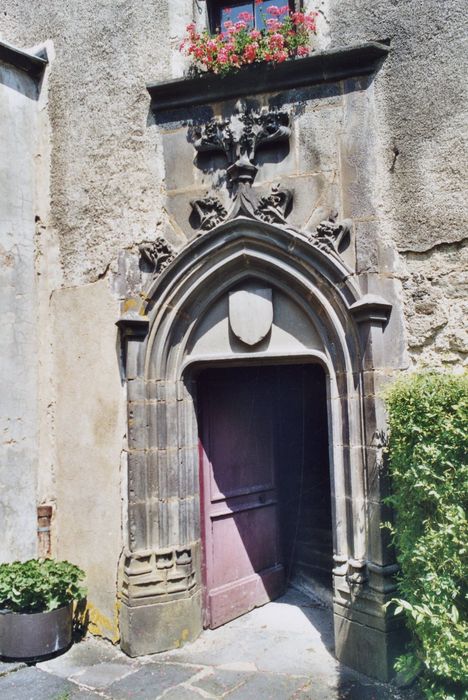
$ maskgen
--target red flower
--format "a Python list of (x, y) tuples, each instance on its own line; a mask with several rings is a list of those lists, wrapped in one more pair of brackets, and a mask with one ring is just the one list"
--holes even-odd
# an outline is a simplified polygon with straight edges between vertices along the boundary
[(253, 19), (253, 15), (249, 12), (240, 12), (238, 16), (241, 21), (248, 23), (252, 21)]

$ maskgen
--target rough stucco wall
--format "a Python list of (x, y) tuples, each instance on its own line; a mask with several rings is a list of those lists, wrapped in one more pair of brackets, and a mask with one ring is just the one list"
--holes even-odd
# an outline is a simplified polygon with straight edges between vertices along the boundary
[(91, 606), (92, 631), (97, 631), (113, 638), (117, 637), (116, 581), (118, 560), (122, 547), (121, 518), (121, 452), (125, 430), (123, 390), (120, 377), (120, 363), (114, 323), (119, 311), (119, 304), (109, 293), (107, 282), (103, 280), (83, 287), (57, 290), (53, 295), (52, 306), (56, 342), (55, 356), (57, 405), (55, 422), (57, 457), (56, 503), (57, 556), (75, 562), (86, 571), (89, 591), (88, 600)]
[(31, 78), (13, 67), (0, 63), (0, 315), (2, 319), (2, 329), (0, 333), (0, 488), (0, 561), (30, 558), (36, 555), (36, 494), (38, 441), (37, 424), (37, 328), (36, 290), (34, 270), (34, 204), (35, 194), (34, 161), (37, 137), (37, 86)]
[[(376, 205), (376, 230), (381, 240), (392, 242), (400, 255), (394, 258), (392, 273), (402, 279), (409, 352), (413, 362), (434, 365), (465, 362), (468, 346), (459, 328), (464, 316), (463, 299), (467, 297), (468, 283), (460, 242), (466, 242), (467, 221), (464, 194), (466, 190), (466, 149), (467, 103), (465, 71), (466, 4), (459, 0), (440, 3), (433, 0), (412, 0), (405, 3), (385, 0), (329, 0), (328, 15), (332, 45), (346, 44), (357, 40), (390, 39), (392, 49), (375, 82), (377, 122)], [(382, 266), (382, 256), (376, 251), (373, 264)]]

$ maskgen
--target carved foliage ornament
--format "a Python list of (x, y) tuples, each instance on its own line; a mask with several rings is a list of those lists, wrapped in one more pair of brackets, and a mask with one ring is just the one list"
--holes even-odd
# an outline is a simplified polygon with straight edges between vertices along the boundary
[(310, 237), (311, 242), (321, 248), (328, 251), (332, 251), (338, 254), (346, 247), (349, 241), (351, 226), (350, 220), (337, 221), (338, 215), (337, 211), (331, 213), (328, 219), (319, 223), (315, 231)]
[(170, 245), (163, 238), (159, 237), (155, 241), (142, 243), (139, 247), (139, 250), (142, 257), (152, 268), (153, 276), (160, 274), (169, 264), (174, 259), (175, 255)]
[(255, 161), (257, 150), (262, 144), (289, 140), (290, 132), (290, 118), (288, 113), (276, 110), (255, 113), (251, 111), (243, 112), (239, 110), (228, 120), (221, 120), (214, 118), (201, 127), (196, 128), (194, 146), (198, 152), (220, 152), (225, 154), (228, 164), (227, 172), (229, 179), (233, 182), (253, 182), (258, 169)]
[[(208, 193), (204, 198), (193, 200), (191, 204), (199, 235), (214, 228), (224, 222), (241, 216), (294, 229), (287, 222), (287, 217), (292, 206), (293, 192), (283, 188), (278, 184), (272, 187), (270, 193), (258, 195), (252, 186), (258, 169), (256, 163), (257, 150), (262, 144), (289, 140), (291, 132), (289, 113), (274, 109), (257, 112), (244, 110), (240, 101), (230, 119), (212, 118), (202, 126), (195, 129), (194, 147), (199, 152), (225, 153), (228, 164), (227, 173), (234, 189), (234, 197), (229, 212), (218, 197)], [(307, 233), (310, 243), (331, 254), (339, 254), (349, 245), (351, 225), (349, 221), (337, 221), (338, 213), (332, 211), (327, 220), (320, 222), (313, 233)]]
[(259, 197), (251, 187), (240, 184), (232, 206), (228, 213), (217, 196), (209, 195), (204, 198), (190, 201), (193, 211), (198, 221), (197, 225), (200, 233), (211, 229), (223, 222), (241, 216), (275, 224), (287, 225), (286, 217), (291, 207), (293, 195), (292, 191), (280, 188), (279, 184), (272, 187), (270, 194)]

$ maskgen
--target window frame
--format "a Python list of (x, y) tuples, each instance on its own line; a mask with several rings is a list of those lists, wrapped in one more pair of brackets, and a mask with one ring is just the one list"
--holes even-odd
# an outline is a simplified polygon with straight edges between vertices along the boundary
[[(233, 6), (243, 4), (241, 0), (207, 0), (207, 10), (209, 30), (210, 34), (216, 34), (217, 30), (221, 30), (220, 24), (221, 22), (221, 14), (222, 8), (232, 4)], [(290, 11), (302, 11), (302, 0), (278, 0), (278, 4), (285, 3), (287, 2), (290, 8)], [(256, 0), (251, 0), (253, 6), (255, 1)]]

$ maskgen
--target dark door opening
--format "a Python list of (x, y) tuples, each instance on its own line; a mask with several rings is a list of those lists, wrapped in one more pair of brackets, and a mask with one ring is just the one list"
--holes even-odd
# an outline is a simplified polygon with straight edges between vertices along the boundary
[(204, 590), (204, 622), (207, 627), (216, 627), (281, 595), (287, 584), (314, 586), (314, 580), (331, 587), (332, 551), (332, 535), (325, 374), (320, 365), (275, 365), (211, 368), (200, 373), (198, 380), (200, 466)]

